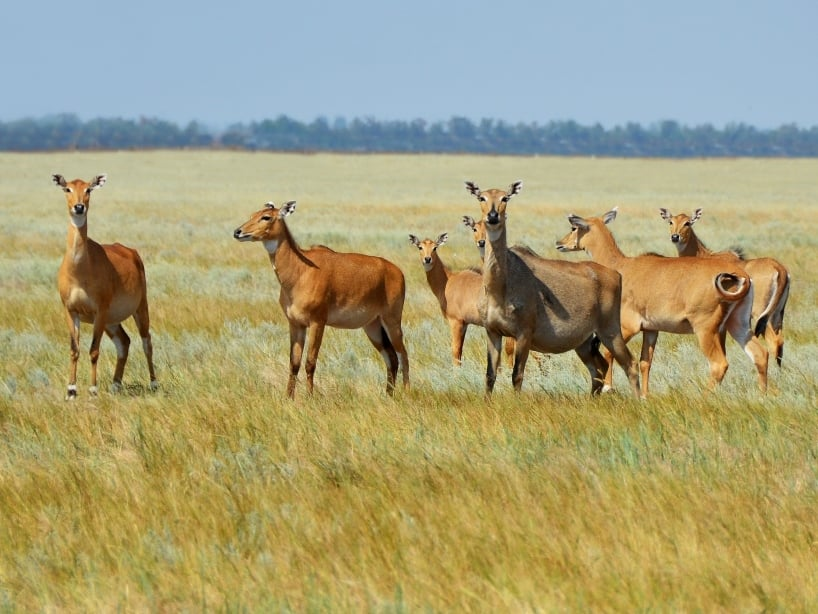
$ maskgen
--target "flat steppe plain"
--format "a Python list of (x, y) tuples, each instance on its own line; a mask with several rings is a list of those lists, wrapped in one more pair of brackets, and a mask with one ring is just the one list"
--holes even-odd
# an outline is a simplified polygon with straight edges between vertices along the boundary
[[(818, 419), (815, 382), (818, 378), (818, 160), (756, 159), (651, 160), (527, 157), (286, 154), (215, 151), (0, 154), (0, 199), (3, 215), (0, 267), (0, 605), (4, 611), (222, 610), (233, 611), (814, 611), (818, 606)], [(459, 220), (480, 211), (462, 181), (503, 188), (521, 178), (525, 187), (509, 204), (508, 240), (528, 245), (546, 257), (584, 260), (584, 254), (559, 255), (552, 245), (569, 230), (566, 214), (595, 215), (619, 207), (612, 229), (624, 252), (675, 254), (657, 208), (678, 212), (705, 209), (695, 231), (714, 250), (739, 245), (751, 256), (774, 256), (789, 267), (794, 280), (786, 314), (784, 366), (771, 365), (769, 394), (758, 394), (752, 364), (728, 339), (729, 372), (718, 391), (706, 395), (707, 364), (690, 336), (660, 335), (652, 373), (652, 396), (642, 403), (626, 395), (623, 373), (616, 372), (617, 392), (590, 399), (584, 370), (573, 353), (530, 360), (522, 393), (514, 394), (506, 369), (489, 404), (483, 398), (485, 334), (470, 329), (462, 368), (451, 366), (448, 331), (407, 234), (450, 237), (438, 253), (453, 270), (480, 264), (470, 233)], [(382, 364), (360, 331), (327, 331), (319, 359), (313, 398), (300, 382), (294, 402), (285, 398), (288, 358), (287, 324), (277, 303), (278, 284), (262, 246), (236, 243), (231, 232), (270, 200), (299, 202), (287, 224), (298, 242), (379, 255), (394, 261), (408, 278), (404, 325), (411, 363), (411, 389), (386, 397)], [(121, 394), (108, 393), (115, 352), (109, 340), (102, 341), (100, 396), (88, 397), (88, 326), (84, 327), (77, 402), (64, 402), (69, 360), (68, 334), (55, 283), (68, 223), (63, 196), (51, 182), (52, 173), (87, 179), (106, 172), (109, 183), (92, 195), (89, 234), (101, 243), (120, 242), (139, 249), (147, 268), (154, 349), (161, 390), (149, 392), (145, 363), (132, 321), (124, 325), (134, 341)], [(629, 346), (638, 355), (639, 336)]]

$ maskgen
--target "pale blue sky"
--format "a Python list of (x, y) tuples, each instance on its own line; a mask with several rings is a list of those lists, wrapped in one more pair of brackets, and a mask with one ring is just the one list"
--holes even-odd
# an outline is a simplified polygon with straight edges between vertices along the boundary
[(0, 41), (0, 65), (5, 86), (0, 96), (0, 121), (68, 112), (82, 117), (156, 117), (183, 124), (194, 119), (214, 127), (286, 115), (301, 121), (335, 117), (438, 121), (458, 116), (542, 123), (569, 119), (609, 127), (631, 121), (647, 125), (667, 118), (689, 125), (745, 122), (764, 129), (794, 122), (802, 127), (818, 126), (818, 0), (687, 0), (683, 1), (521, 0), (352, 0), (337, 3), (320, 0), (200, 2), (156, 1), (126, 2), (32, 0), (5, 3)]

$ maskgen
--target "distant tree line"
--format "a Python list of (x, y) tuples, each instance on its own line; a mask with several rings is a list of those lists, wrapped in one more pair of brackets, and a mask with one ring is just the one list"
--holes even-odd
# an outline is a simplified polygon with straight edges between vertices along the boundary
[(668, 120), (644, 127), (636, 122), (605, 129), (601, 124), (583, 125), (571, 120), (544, 123), (511, 123), (486, 118), (478, 122), (462, 117), (453, 117), (447, 121), (429, 122), (419, 119), (408, 121), (383, 121), (372, 119), (336, 119), (331, 123), (323, 117), (306, 124), (285, 116), (244, 124), (237, 124), (216, 132), (194, 121), (183, 127), (171, 122), (153, 118), (81, 120), (72, 113), (42, 118), (0, 122), (0, 150), (19, 151), (197, 148), (287, 151), (462, 153), (529, 155), (589, 155), (623, 157), (713, 157), (736, 156), (776, 157), (818, 157), (818, 126), (802, 128), (790, 123), (774, 129), (761, 130), (744, 123), (729, 124), (720, 130), (709, 124), (692, 127)]

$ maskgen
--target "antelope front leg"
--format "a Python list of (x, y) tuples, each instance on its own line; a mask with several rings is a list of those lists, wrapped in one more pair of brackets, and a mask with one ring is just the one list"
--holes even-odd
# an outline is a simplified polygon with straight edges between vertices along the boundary
[(465, 336), (468, 326), (465, 322), (454, 319), (450, 319), (449, 323), (451, 335), (451, 346), (453, 362), (454, 366), (458, 367), (462, 365), (462, 354)]
[(97, 396), (98, 390), (97, 367), (100, 352), (99, 348), (102, 337), (105, 330), (105, 312), (98, 312), (93, 324), (92, 340), (89, 352), (91, 367), (91, 380), (89, 389), (89, 393), (93, 396)]
[(322, 341), (325, 327), (323, 323), (314, 322), (310, 324), (308, 331), (307, 350), (307, 359), (305, 367), (307, 378), (307, 389), (309, 394), (313, 394), (313, 383), (314, 373), (316, 368), (318, 355)]
[(527, 339), (516, 339), (515, 352), (515, 358), (512, 370), (512, 379), (514, 390), (520, 392), (522, 387), (523, 379), (529, 352), (530, 345)]
[(75, 400), (77, 397), (77, 388), (76, 384), (77, 378), (77, 370), (80, 351), (79, 349), (80, 333), (80, 320), (78, 315), (66, 311), (67, 320), (70, 336), (70, 358), (69, 379), (67, 387), (66, 400)]
[(486, 388), (485, 393), (487, 400), (491, 396), (496, 380), (500, 359), (502, 340), (502, 336), (498, 334), (487, 331), (487, 357)]
[(307, 328), (291, 323), (289, 327), (290, 331), (290, 371), (287, 389), (287, 396), (293, 400), (297, 379), (298, 373), (300, 369)]
[(640, 374), (642, 378), (642, 397), (646, 398), (648, 394), (649, 384), (649, 376), (655, 348), (658, 338), (658, 331), (643, 331), (643, 340), (640, 358)]

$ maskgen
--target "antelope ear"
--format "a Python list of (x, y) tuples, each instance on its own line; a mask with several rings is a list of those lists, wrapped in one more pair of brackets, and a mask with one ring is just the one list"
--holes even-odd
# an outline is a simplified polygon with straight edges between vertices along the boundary
[(659, 208), (659, 211), (662, 218), (663, 219), (669, 222), (671, 221), (671, 217), (672, 217), (671, 213), (665, 208)]
[(614, 206), (614, 208), (603, 215), (603, 221), (606, 225), (613, 221), (617, 217), (618, 208)]
[(54, 184), (58, 186), (58, 187), (65, 188), (67, 184), (65, 179), (62, 175), (58, 174), (53, 174), (52, 176), (52, 180)]
[(465, 184), (467, 191), (468, 191), (475, 196), (478, 197), (480, 196), (481, 192), (478, 186), (474, 183), (470, 181), (466, 181)]
[(475, 223), (475, 221), (471, 216), (465, 215), (462, 217), (462, 221), (464, 225), (473, 229), (474, 229)]
[(419, 246), (420, 241), (418, 237), (412, 234), (409, 234), (409, 242), (416, 246)]
[(94, 190), (94, 189), (103, 187), (107, 180), (107, 174), (100, 174), (92, 179), (89, 185), (89, 190)]
[(702, 216), (703, 210), (702, 208), (697, 208), (694, 213), (693, 217), (691, 218), (690, 223), (691, 225), (697, 221)]
[(522, 190), (523, 182), (519, 180), (513, 183), (512, 183), (508, 191), (508, 197), (518, 194)]
[(296, 201), (289, 201), (283, 205), (280, 209), (278, 215), (282, 218), (292, 214), (295, 210), (296, 206)]
[(585, 219), (575, 214), (569, 214), (567, 217), (572, 227), (577, 227), (587, 229), (589, 226)]
[(436, 246), (439, 246), (447, 242), (448, 237), (448, 233), (443, 233), (437, 238), (436, 242)]

